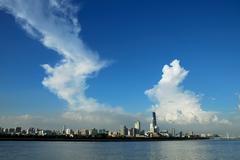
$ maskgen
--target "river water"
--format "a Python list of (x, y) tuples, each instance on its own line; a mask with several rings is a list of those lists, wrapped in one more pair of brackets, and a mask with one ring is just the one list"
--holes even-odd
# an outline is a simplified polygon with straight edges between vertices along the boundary
[(210, 140), (196, 140), (192, 141), (169, 141), (147, 142), (34, 142), (0, 141), (0, 160), (240, 160), (240, 141), (232, 141)]

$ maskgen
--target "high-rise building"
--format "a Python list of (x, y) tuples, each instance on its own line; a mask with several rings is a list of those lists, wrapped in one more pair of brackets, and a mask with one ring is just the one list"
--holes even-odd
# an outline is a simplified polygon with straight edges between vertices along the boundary
[(158, 133), (158, 129), (156, 117), (156, 113), (154, 112), (152, 112), (152, 122), (150, 124), (150, 132), (154, 133)]
[(128, 129), (125, 125), (121, 127), (120, 132), (121, 135), (124, 136), (128, 135)]
[(66, 127), (67, 126), (63, 125), (62, 134), (66, 134)]
[(154, 127), (152, 121), (150, 124), (150, 132), (153, 133), (154, 133)]
[(153, 126), (157, 126), (156, 115), (156, 113), (154, 112), (152, 112), (152, 120)]
[(171, 136), (174, 137), (176, 136), (175, 128), (172, 128), (171, 131)]
[(128, 130), (128, 136), (130, 136), (135, 137), (137, 133), (136, 134), (137, 130), (136, 128), (131, 128), (129, 129)]
[(137, 120), (134, 125), (134, 127), (136, 130), (136, 134), (139, 134), (141, 130), (141, 125), (139, 120)]

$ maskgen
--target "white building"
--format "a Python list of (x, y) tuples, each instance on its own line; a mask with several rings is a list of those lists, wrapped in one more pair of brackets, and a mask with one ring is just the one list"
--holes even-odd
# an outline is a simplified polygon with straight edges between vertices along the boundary
[(139, 120), (137, 120), (134, 125), (134, 129), (135, 128), (137, 133), (135, 134), (139, 134), (141, 130), (141, 125)]
[(70, 135), (72, 132), (72, 130), (68, 128), (65, 130), (66, 134), (66, 135)]

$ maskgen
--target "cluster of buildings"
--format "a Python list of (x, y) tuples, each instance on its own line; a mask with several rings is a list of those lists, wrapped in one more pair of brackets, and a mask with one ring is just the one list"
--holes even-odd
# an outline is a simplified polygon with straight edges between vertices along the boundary
[(189, 138), (196, 137), (208, 137), (212, 135), (208, 134), (199, 134), (197, 135), (192, 132), (188, 132), (183, 134), (183, 132), (176, 133), (175, 128), (172, 128), (168, 130), (162, 130), (160, 131), (158, 126), (157, 124), (156, 113), (152, 111), (152, 120), (149, 127), (149, 131), (142, 130), (141, 126), (141, 122), (138, 120), (135, 122), (133, 127), (129, 128), (128, 129), (125, 125), (121, 126), (120, 130), (116, 131), (111, 131), (103, 129), (98, 129), (94, 128), (90, 129), (79, 129), (75, 130), (68, 128), (67, 129), (65, 125), (61, 130), (48, 130), (35, 128), (31, 127), (26, 129), (21, 128), (23, 127), (9, 128), (4, 128), (0, 127), (0, 135), (11, 135), (32, 136), (58, 136), (79, 137), (79, 136), (86, 137), (107, 137), (105, 136), (112, 137), (185, 137)]
[[(139, 120), (138, 120), (134, 123), (134, 127), (129, 129), (125, 126), (122, 126), (119, 133), (118, 132), (118, 136), (131, 137), (186, 137), (190, 138), (195, 137), (201, 137), (201, 135), (196, 135), (191, 132), (193, 131), (185, 133), (184, 135), (182, 131), (181, 131), (178, 133), (177, 134), (175, 128), (172, 128), (168, 130), (161, 130), (161, 132), (157, 124), (156, 112), (152, 112), (152, 118), (151, 122), (149, 126), (149, 131), (145, 132), (144, 130), (141, 130), (141, 124)], [(207, 135), (203, 135), (202, 133), (202, 136), (207, 137)]]
[(58, 132), (54, 130), (48, 130), (38, 129), (38, 128), (36, 129), (32, 127), (25, 129), (21, 128), (23, 127), (9, 128), (4, 128), (0, 127), (0, 135), (27, 135), (32, 136), (30, 135), (34, 136), (37, 135), (42, 136), (49, 135), (53, 135), (54, 133), (57, 134)]

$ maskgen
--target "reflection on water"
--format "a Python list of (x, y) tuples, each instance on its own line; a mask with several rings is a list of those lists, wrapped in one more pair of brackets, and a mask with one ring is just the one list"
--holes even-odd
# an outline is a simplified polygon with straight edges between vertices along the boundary
[(239, 160), (240, 154), (240, 141), (214, 141), (209, 140), (205, 141), (174, 141), (152, 142), (0, 142), (0, 160), (41, 160), (45, 159), (58, 160), (80, 160), (78, 159), (87, 160), (114, 160), (145, 160), (147, 159), (154, 160), (158, 159), (163, 160), (185, 160), (189, 159), (194, 160), (225, 160), (229, 159), (234, 160)]

